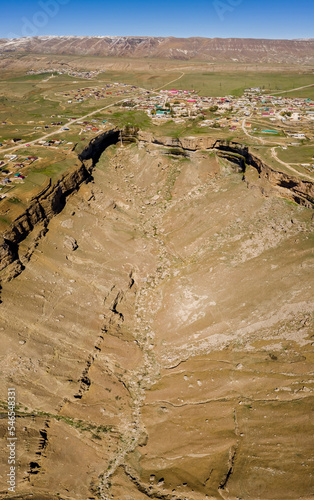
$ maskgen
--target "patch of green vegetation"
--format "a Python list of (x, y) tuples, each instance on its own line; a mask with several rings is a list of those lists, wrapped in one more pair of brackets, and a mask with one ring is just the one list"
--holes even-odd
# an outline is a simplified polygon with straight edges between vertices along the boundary
[(33, 412), (27, 413), (21, 411), (17, 412), (23, 416), (41, 416), (55, 419), (55, 420), (64, 422), (64, 423), (81, 431), (88, 431), (95, 435), (95, 432), (101, 440), (101, 437), (98, 435), (102, 433), (107, 433), (112, 430), (112, 426), (108, 426), (100, 425), (98, 426), (84, 421), (80, 419), (75, 419), (66, 416), (54, 414), (47, 412), (39, 410), (38, 411), (34, 410)]
[(73, 158), (67, 158), (59, 162), (53, 163), (50, 165), (43, 168), (36, 169), (36, 173), (38, 173), (47, 177), (51, 178), (53, 182), (61, 173), (65, 172), (68, 168), (73, 166), (74, 162)]
[(285, 199), (283, 199), (286, 204), (294, 206), (298, 206), (298, 205), (295, 201), (284, 198)]
[(155, 135), (172, 137), (178, 139), (185, 136), (206, 135), (206, 136), (218, 133), (211, 129), (206, 129), (199, 127), (200, 117), (195, 119), (190, 119), (184, 123), (176, 123), (172, 120), (169, 120), (166, 122), (157, 126), (152, 124), (149, 126)]
[(225, 153), (223, 154), (226, 154), (231, 157), (237, 158), (243, 160), (245, 159), (244, 156), (239, 153), (234, 152), (230, 151), (224, 152), (226, 151), (222, 151)]
[(101, 117), (104, 117), (112, 122), (119, 127), (126, 127), (126, 126), (139, 128), (142, 130), (146, 130), (151, 127), (151, 121), (147, 114), (141, 111), (135, 111), (129, 110), (125, 111), (117, 111), (112, 113), (102, 114)]
[(10, 224), (10, 220), (7, 218), (3, 216), (0, 216), (0, 222), (6, 225), (9, 225)]
[(13, 82), (33, 82), (40, 81), (52, 75), (49, 73), (39, 73), (41, 74), (31, 75), (25, 75), (17, 77), (10, 78), (6, 81)]
[(181, 156), (186, 157), (189, 155), (181, 148), (170, 148), (164, 151), (166, 152), (164, 153), (175, 156)]
[(13, 204), (18, 205), (16, 204), (21, 204), (21, 200), (19, 198), (12, 196), (14, 197), (11, 197), (7, 198), (7, 201)]

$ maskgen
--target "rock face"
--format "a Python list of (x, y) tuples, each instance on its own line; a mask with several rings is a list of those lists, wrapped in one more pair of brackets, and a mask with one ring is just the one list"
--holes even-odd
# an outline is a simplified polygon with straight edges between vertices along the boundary
[(257, 170), (261, 179), (266, 181), (271, 185), (280, 189), (281, 195), (298, 203), (310, 207), (310, 208), (314, 206), (314, 182), (302, 180), (282, 172), (277, 171), (272, 168), (255, 155), (250, 152), (248, 147), (244, 147), (240, 144), (232, 142), (226, 146), (223, 141), (217, 141), (214, 147), (218, 149), (226, 152), (228, 158), (228, 152), (239, 154), (243, 157), (237, 159), (243, 166), (243, 173), (246, 169), (246, 164)]
[(91, 179), (91, 172), (92, 164), (85, 164), (81, 161), (78, 165), (69, 170), (59, 179), (53, 184), (50, 183), (46, 188), (32, 199), (25, 213), (20, 216), (13, 222), (8, 230), (3, 233), (0, 245), (0, 270), (2, 270), (14, 261), (18, 260), (19, 250), (19, 245), (33, 230), (39, 224), (47, 224), (51, 218), (63, 209), (69, 195), (78, 189), (81, 183)]
[(87, 147), (83, 150), (79, 156), (80, 161), (92, 160), (94, 165), (95, 165), (106, 148), (112, 144), (116, 144), (118, 142), (119, 138), (120, 131), (118, 127), (115, 127), (99, 135), (92, 139)]
[(180, 138), (166, 137), (157, 137), (150, 133), (146, 132), (138, 131), (136, 136), (139, 141), (149, 143), (162, 145), (168, 147), (178, 147), (188, 151), (194, 151), (206, 149), (210, 149), (214, 147), (217, 141), (213, 138), (204, 136), (202, 137), (184, 137)]
[[(282, 196), (309, 207), (314, 206), (314, 183), (310, 181), (301, 180), (285, 173), (274, 170), (259, 158), (250, 152), (249, 148), (238, 143), (232, 142), (228, 143), (208, 137), (184, 137), (180, 138), (164, 137), (156, 137), (152, 134), (147, 132), (135, 131), (134, 134), (139, 142), (162, 145), (167, 147), (180, 148), (185, 151), (195, 151), (212, 149), (217, 150), (218, 154), (222, 151), (225, 153), (223, 156), (233, 162), (239, 164), (241, 172), (245, 173), (247, 164), (257, 170), (261, 179), (266, 180), (270, 185), (280, 188), (279, 192)], [(235, 158), (234, 154), (238, 155)]]
[[(198, 500), (227, 498), (308, 500), (314, 488), (311, 475), (313, 384), (313, 298), (311, 268), (312, 210), (270, 194), (266, 198), (259, 189), (249, 189), (235, 166), (214, 151), (189, 150), (189, 156), (169, 156), (159, 144), (141, 142), (132, 146), (109, 146), (93, 170), (93, 180), (75, 189), (61, 212), (50, 219), (48, 232), (40, 240), (23, 272), (16, 279), (3, 283), (0, 317), (1, 338), (0, 431), (2, 450), (6, 450), (7, 416), (6, 404), (8, 387), (16, 388), (18, 452), (16, 497), (23, 499), (133, 499)], [(0, 497), (7, 500), (7, 459), (6, 451), (0, 455)], [(65, 240), (76, 244), (75, 251), (64, 245)]]
[(216, 38), (212, 39), (208, 38), (140, 37), (117, 36), (91, 37), (59, 36), (40, 36), (14, 39), (10, 40), (0, 39), (0, 52), (23, 52), (41, 54), (62, 54), (141, 58), (160, 58), (189, 60), (194, 59), (206, 61), (230, 62), (234, 61), (248, 63), (269, 63), (314, 64), (314, 40), (292, 40), (246, 39), (234, 38), (224, 39)]

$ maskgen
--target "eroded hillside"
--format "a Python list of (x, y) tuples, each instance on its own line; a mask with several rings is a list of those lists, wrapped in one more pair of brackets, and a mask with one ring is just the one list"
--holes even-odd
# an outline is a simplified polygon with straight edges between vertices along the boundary
[(7, 39), (0, 39), (0, 47), (2, 52), (7, 53), (15, 52), (19, 53), (50, 54), (64, 54), (98, 56), (106, 57), (157, 58), (188, 60), (242, 62), (255, 63), (257, 59), (261, 63), (275, 63), (306, 64), (311, 65), (313, 61), (313, 40), (284, 40), (225, 38), (207, 38), (193, 37), (189, 38), (130, 36), (98, 36), (94, 37), (82, 36), (38, 36)]
[[(275, 190), (262, 184), (255, 169), (248, 169), (245, 182), (233, 164), (211, 152), (189, 151), (187, 156), (173, 155), (164, 145), (142, 142), (122, 147), (110, 145), (93, 171), (93, 181), (82, 185), (77, 193), (71, 194), (63, 211), (50, 221), (47, 234), (40, 239), (21, 275), (3, 285), (1, 296), (1, 399), (5, 402), (8, 386), (16, 388), (19, 415), (17, 421), (18, 453), (17, 495), (6, 496), (7, 456), (1, 454), (1, 498), (64, 499), (82, 500), (95, 498), (129, 500), (156, 498), (179, 500), (223, 499), (310, 499), (313, 489), (311, 410), (313, 406), (313, 253), (312, 210), (278, 197)], [(6, 440), (6, 410), (2, 409), (1, 436)], [(20, 253), (27, 253), (30, 237), (21, 242)]]

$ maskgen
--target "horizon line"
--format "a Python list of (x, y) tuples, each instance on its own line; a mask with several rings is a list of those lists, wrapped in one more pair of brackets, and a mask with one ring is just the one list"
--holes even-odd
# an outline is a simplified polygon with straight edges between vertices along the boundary
[(309, 37), (299, 38), (275, 38), (253, 37), (230, 37), (216, 36), (212, 37), (200, 36), (195, 35), (193, 36), (156, 35), (101, 35), (64, 35), (46, 35), (24, 36), (20, 36), (9, 38), (4, 37), (0, 37), (0, 40), (6, 40), (10, 41), (12, 40), (42, 38), (59, 38), (63, 37), (72, 38), (122, 38), (160, 38), (164, 39), (168, 38), (183, 39), (202, 39), (213, 40), (217, 39), (224, 40), (262, 40), (285, 41), (314, 41), (314, 38)]

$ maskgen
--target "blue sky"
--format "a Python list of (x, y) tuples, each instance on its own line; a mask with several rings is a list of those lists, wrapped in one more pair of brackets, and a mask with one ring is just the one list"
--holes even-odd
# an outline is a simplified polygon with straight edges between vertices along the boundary
[(134, 35), (187, 37), (191, 36), (212, 37), (275, 38), (314, 38), (313, 20), (314, 16), (314, 2), (310, 0), (229, 0), (190, 1), (164, 0), (152, 2), (141, 0), (123, 0), (106, 2), (105, 0), (0, 0), (0, 37), (9, 38), (20, 36), (59, 35)]

